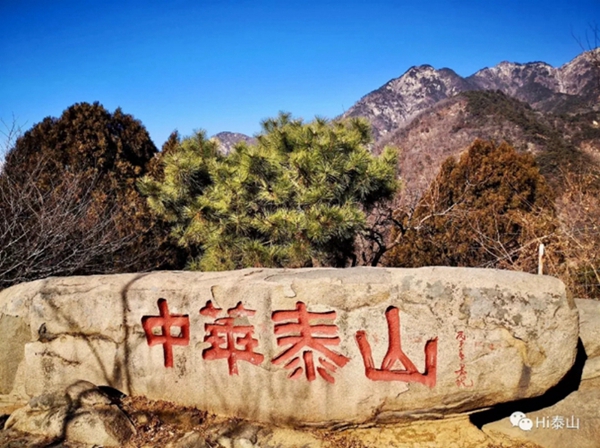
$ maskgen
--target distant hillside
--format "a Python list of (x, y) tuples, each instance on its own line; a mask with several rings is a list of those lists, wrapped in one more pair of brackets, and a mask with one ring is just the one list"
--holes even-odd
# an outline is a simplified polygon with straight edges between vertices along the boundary
[(372, 124), (374, 137), (376, 141), (386, 136), (395, 129), (405, 126), (420, 113), (433, 106), (440, 101), (463, 91), (477, 89), (478, 87), (449, 69), (435, 70), (431, 65), (423, 65), (416, 67), (412, 67), (400, 77), (392, 80), (376, 90), (364, 96), (343, 115), (343, 117), (366, 117)]
[(243, 141), (249, 144), (256, 144), (256, 139), (241, 133), (229, 132), (221, 132), (215, 135), (211, 138), (216, 138), (220, 143), (219, 148), (223, 154), (229, 154), (235, 145), (240, 142)]
[(363, 116), (372, 123), (374, 137), (376, 141), (386, 137), (397, 129), (407, 126), (415, 117), (441, 101), (466, 91), (498, 90), (512, 97), (528, 103), (533, 108), (542, 112), (565, 113), (580, 113), (599, 109), (600, 87), (599, 78), (600, 74), (595, 70), (589, 52), (580, 55), (561, 67), (555, 68), (543, 62), (535, 62), (524, 64), (503, 62), (492, 68), (485, 68), (466, 78), (460, 76), (450, 69), (446, 68), (438, 70), (429, 65), (414, 66), (398, 78), (392, 80), (362, 98), (341, 117)]
[(387, 144), (401, 148), (399, 166), (406, 193), (418, 198), (437, 173), (446, 157), (458, 155), (477, 138), (508, 142), (518, 150), (530, 152), (535, 155), (542, 172), (555, 185), (563, 168), (575, 169), (595, 163), (600, 157), (600, 113), (592, 111), (585, 114), (556, 116), (538, 111), (525, 103), (499, 92), (481, 91), (470, 91), (439, 102), (434, 106), (415, 117), (410, 124), (393, 132), (378, 142), (374, 149), (377, 154)]

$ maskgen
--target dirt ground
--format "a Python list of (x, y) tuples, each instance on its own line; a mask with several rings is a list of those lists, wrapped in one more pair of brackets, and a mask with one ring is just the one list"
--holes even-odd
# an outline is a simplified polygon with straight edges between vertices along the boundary
[[(533, 444), (525, 446), (509, 440), (492, 440), (468, 421), (467, 417), (431, 422), (420, 422), (407, 425), (396, 425), (373, 428), (359, 428), (336, 431), (319, 429), (297, 429), (273, 428), (237, 419), (225, 419), (194, 408), (178, 406), (166, 401), (154, 401), (141, 397), (124, 397), (117, 400), (117, 404), (130, 419), (136, 430), (136, 435), (122, 448), (191, 448), (203, 446), (207, 448), (253, 447), (278, 448), (296, 447), (311, 448), (362, 448), (381, 447), (414, 448), (540, 448)], [(47, 440), (41, 437), (3, 430), (0, 434), (0, 448), (90, 448), (75, 443)], [(2, 415), (0, 420), (2, 428), (9, 415)], [(185, 442), (185, 435), (190, 442)]]

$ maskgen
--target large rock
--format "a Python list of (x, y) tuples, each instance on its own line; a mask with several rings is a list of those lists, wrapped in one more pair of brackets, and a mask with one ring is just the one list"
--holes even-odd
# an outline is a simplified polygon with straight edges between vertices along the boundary
[(19, 379), (17, 374), (18, 368), (24, 357), (23, 345), (31, 340), (31, 330), (29, 326), (29, 319), (28, 312), (30, 300), (22, 300), (26, 297), (29, 298), (36, 294), (38, 290), (38, 286), (37, 281), (18, 285), (18, 295), (6, 295), (4, 300), (0, 299), (0, 395), (8, 395), (14, 388), (15, 381)]
[[(562, 448), (566, 447), (581, 448), (597, 448), (600, 444), (600, 383), (596, 380), (589, 380), (581, 383), (579, 390), (573, 392), (555, 405), (524, 414), (522, 418), (529, 419), (531, 423), (525, 426), (519, 424), (520, 420), (509, 417), (484, 425), (482, 431), (493, 439), (500, 437), (504, 440), (508, 438), (518, 443), (534, 443), (544, 448)], [(519, 412), (519, 408), (515, 405), (515, 412)]]
[[(377, 268), (273, 270), (257, 269), (215, 273), (165, 272), (103, 276), (55, 278), (12, 287), (0, 293), (0, 316), (16, 316), (31, 329), (30, 340), (24, 346), (24, 357), (17, 369), (13, 386), (33, 397), (54, 386), (84, 379), (113, 387), (126, 393), (195, 406), (222, 415), (231, 415), (258, 421), (302, 425), (341, 426), (437, 417), (466, 412), (508, 401), (539, 395), (558, 382), (574, 362), (578, 332), (578, 318), (573, 302), (566, 299), (564, 285), (556, 278), (504, 271), (436, 267), (415, 269), (381, 269)], [(7, 342), (1, 339), (0, 353)]]
[(600, 377), (600, 301), (585, 299), (574, 299), (579, 313), (580, 335), (586, 354), (587, 358), (582, 375), (582, 380), (586, 380)]

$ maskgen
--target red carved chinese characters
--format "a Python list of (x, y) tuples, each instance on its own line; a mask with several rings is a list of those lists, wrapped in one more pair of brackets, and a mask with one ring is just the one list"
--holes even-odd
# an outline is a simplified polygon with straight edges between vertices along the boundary
[[(205, 324), (206, 335), (204, 341), (210, 343), (210, 347), (204, 350), (202, 355), (205, 360), (227, 359), (229, 371), (229, 375), (238, 375), (237, 360), (242, 360), (258, 366), (265, 359), (262, 354), (253, 351), (258, 345), (258, 340), (253, 338), (254, 328), (250, 325), (236, 325), (235, 321), (238, 318), (254, 316), (255, 311), (245, 309), (240, 301), (236, 307), (227, 310), (227, 317), (217, 318), (213, 324)], [(200, 310), (200, 315), (211, 317), (214, 319), (224, 310), (213, 307), (212, 301), (208, 301), (205, 307)]]
[[(356, 338), (365, 366), (365, 371), (367, 378), (376, 381), (390, 381), (417, 382), (431, 387), (435, 386), (436, 381), (437, 359), (437, 338), (427, 341), (425, 348), (425, 372), (419, 373), (415, 365), (402, 350), (401, 346), (399, 310), (395, 307), (389, 307), (385, 313), (388, 326), (388, 331), (389, 343), (387, 352), (384, 358), (380, 369), (375, 368), (370, 345), (365, 331), (357, 331)], [(394, 364), (400, 362), (403, 366), (405, 370), (393, 370)]]
[[(142, 317), (142, 324), (149, 347), (159, 344), (163, 345), (165, 367), (173, 367), (173, 354), (172, 345), (178, 345), (185, 346), (189, 344), (189, 319), (188, 315), (169, 314), (169, 311), (166, 299), (158, 299), (159, 316), (146, 316)], [(180, 327), (180, 336), (173, 336), (171, 333), (171, 327)], [(161, 334), (154, 334), (153, 328), (161, 327)]]
[[(336, 371), (337, 367), (343, 367), (350, 359), (331, 350), (326, 346), (335, 346), (340, 344), (340, 338), (336, 336), (338, 327), (334, 324), (311, 324), (311, 320), (332, 321), (336, 318), (336, 311), (319, 313), (315, 312), (308, 312), (305, 304), (297, 301), (295, 310), (285, 310), (272, 312), (272, 320), (276, 322), (274, 331), (277, 336), (277, 346), (291, 345), (286, 350), (278, 355), (272, 362), (278, 365), (283, 364), (285, 368), (291, 371), (289, 378), (296, 379), (301, 377), (304, 369), (307, 381), (315, 381), (317, 371), (321, 377), (331, 383), (336, 381), (331, 374)], [(317, 355), (319, 365), (315, 367), (315, 352), (319, 352), (322, 356)]]
[(460, 386), (467, 387), (473, 387), (473, 379), (467, 381), (467, 374), (465, 362), (464, 348), (466, 337), (463, 331), (458, 331), (456, 337), (459, 342), (459, 369), (455, 371), (456, 375), (457, 375), (456, 384), (459, 388)]

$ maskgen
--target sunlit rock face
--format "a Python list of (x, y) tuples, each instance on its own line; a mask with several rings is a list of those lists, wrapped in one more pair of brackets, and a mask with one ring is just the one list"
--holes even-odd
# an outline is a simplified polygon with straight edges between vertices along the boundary
[(373, 135), (376, 141), (384, 137), (394, 130), (405, 126), (420, 113), (444, 99), (466, 90), (478, 90), (477, 85), (469, 82), (448, 68), (437, 70), (429, 65), (413, 66), (401, 76), (390, 81), (378, 89), (366, 95), (346, 112), (342, 117), (354, 117), (358, 116), (367, 118), (372, 123)]
[[(0, 292), (0, 352), (20, 361), (11, 364), (2, 392), (24, 393), (30, 397), (83, 379), (131, 394), (196, 406), (214, 413), (270, 423), (332, 427), (424, 419), (471, 411), (511, 400), (539, 395), (558, 382), (574, 363), (578, 333), (578, 317), (572, 301), (567, 301), (564, 285), (555, 278), (515, 272), (460, 268), (433, 267), (414, 269), (359, 268), (345, 269), (253, 269), (211, 273), (171, 272), (54, 278), (15, 286)], [(28, 338), (10, 338), (17, 328), (29, 328)]]
[(211, 137), (219, 141), (219, 150), (222, 154), (227, 155), (232, 151), (235, 145), (241, 142), (244, 142), (248, 144), (256, 144), (256, 139), (241, 133), (231, 132), (221, 132)]
[(479, 90), (498, 90), (510, 96), (527, 103), (532, 107), (543, 112), (578, 112), (592, 109), (597, 110), (600, 87), (598, 70), (594, 65), (592, 53), (583, 53), (561, 67), (555, 68), (544, 62), (518, 63), (504, 61), (491, 68), (484, 68), (465, 78), (461, 77), (449, 68), (436, 69), (429, 65), (413, 66), (399, 77), (391, 80), (363, 97), (341, 116), (346, 117), (363, 116), (371, 122), (375, 140), (379, 141), (394, 131), (405, 127), (416, 117), (442, 100), (452, 97), (461, 92)]

